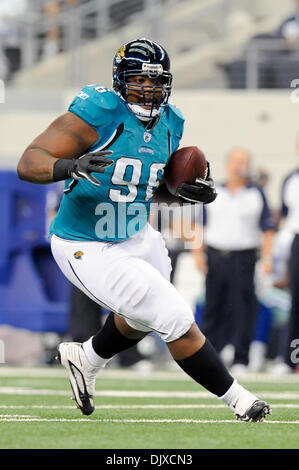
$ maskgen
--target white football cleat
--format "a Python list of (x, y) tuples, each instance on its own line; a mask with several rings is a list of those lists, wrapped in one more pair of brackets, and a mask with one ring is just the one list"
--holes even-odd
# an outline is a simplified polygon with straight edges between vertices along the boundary
[(236, 417), (236, 419), (240, 421), (251, 422), (263, 421), (267, 414), (271, 414), (270, 405), (264, 401), (260, 400), (254, 395), (247, 390), (243, 389), (238, 398), (234, 401), (230, 407), (234, 413)]
[(65, 368), (68, 374), (74, 398), (83, 415), (89, 415), (95, 410), (94, 405), (93, 398), (95, 387), (96, 375), (102, 367), (96, 367), (90, 364), (87, 358), (81, 343), (70, 342), (68, 343), (61, 343), (58, 347), (58, 360)]

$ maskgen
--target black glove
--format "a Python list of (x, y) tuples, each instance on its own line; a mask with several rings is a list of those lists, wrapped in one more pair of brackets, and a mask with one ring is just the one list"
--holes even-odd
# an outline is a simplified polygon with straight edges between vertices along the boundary
[(203, 204), (207, 204), (212, 202), (217, 198), (217, 193), (215, 189), (214, 182), (210, 175), (210, 167), (209, 162), (207, 162), (208, 170), (206, 179), (198, 178), (196, 179), (195, 183), (183, 183), (181, 188), (179, 190), (178, 195), (183, 201), (187, 201), (191, 203), (197, 203), (202, 202)]
[(85, 178), (93, 184), (97, 186), (101, 184), (90, 172), (104, 173), (106, 167), (113, 165), (114, 161), (106, 157), (114, 152), (106, 150), (107, 151), (98, 151), (94, 153), (88, 153), (78, 158), (68, 159), (58, 159), (55, 163), (53, 169), (53, 181), (58, 181), (70, 178), (78, 180)]

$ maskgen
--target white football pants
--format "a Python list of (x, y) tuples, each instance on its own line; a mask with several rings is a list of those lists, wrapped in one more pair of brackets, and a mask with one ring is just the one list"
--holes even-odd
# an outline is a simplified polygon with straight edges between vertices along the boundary
[(162, 235), (148, 225), (133, 237), (122, 242), (115, 243), (92, 241), (78, 241), (62, 239), (53, 234), (51, 241), (51, 246), (53, 255), (58, 265), (66, 277), (94, 301), (125, 318), (129, 326), (137, 330), (147, 332), (156, 331), (165, 342), (174, 341), (186, 333), (194, 321), (194, 317), (191, 309), (169, 280), (171, 269), (171, 265)]

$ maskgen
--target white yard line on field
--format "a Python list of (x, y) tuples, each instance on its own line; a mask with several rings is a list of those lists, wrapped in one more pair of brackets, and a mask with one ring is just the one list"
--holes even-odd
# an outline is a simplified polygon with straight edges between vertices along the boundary
[[(149, 404), (144, 405), (96, 405), (96, 409), (227, 409), (227, 405), (221, 404), (175, 404), (171, 405)], [(74, 410), (76, 409), (75, 405), (0, 405), (0, 409), (16, 409), (14, 410), (22, 409), (61, 410)], [(291, 404), (277, 403), (275, 404), (271, 404), (271, 408), (286, 409), (299, 409), (299, 404)]]
[[(103, 390), (101, 391), (96, 391), (94, 396), (99, 397), (121, 397), (144, 398), (202, 398), (215, 399), (215, 396), (208, 392), (200, 391), (196, 392), (178, 391), (150, 391), (128, 390)], [(65, 396), (71, 396), (71, 391), (64, 390), (44, 389), (39, 389), (20, 387), (0, 387), (0, 395), (32, 395)], [(260, 398), (293, 400), (299, 400), (299, 393), (291, 391), (277, 392), (265, 391), (258, 394)]]
[[(81, 418), (77, 419), (59, 418), (38, 418), (34, 417), (30, 418), (0, 418), (0, 422), (65, 422), (72, 423), (77, 422), (84, 423), (82, 422), (93, 423), (179, 423), (202, 424), (207, 424), (214, 423), (218, 424), (225, 423), (240, 423), (244, 424), (245, 423), (240, 421), (234, 420), (206, 420), (184, 419), (95, 419)], [(269, 424), (299, 424), (299, 420), (289, 421), (277, 421), (269, 420), (262, 423)]]
[(13, 414), (15, 415), (9, 414), (0, 414), (0, 421), (6, 418), (38, 418), (38, 416), (28, 415), (23, 415)]

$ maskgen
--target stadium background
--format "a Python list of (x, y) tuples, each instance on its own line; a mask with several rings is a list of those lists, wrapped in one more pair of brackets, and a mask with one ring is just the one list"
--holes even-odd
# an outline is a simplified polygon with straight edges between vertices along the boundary
[[(53, 262), (46, 237), (47, 225), (57, 202), (57, 185), (39, 186), (19, 181), (16, 175), (16, 165), (26, 146), (56, 117), (65, 111), (75, 94), (88, 82), (110, 87), (112, 57), (120, 44), (138, 36), (149, 37), (163, 44), (171, 56), (174, 83), (171, 101), (181, 108), (186, 118), (185, 132), (182, 145), (196, 145), (202, 148), (211, 163), (215, 181), (224, 179), (224, 157), (233, 146), (243, 146), (251, 151), (256, 172), (262, 170), (270, 175), (266, 190), (272, 208), (277, 209), (280, 203), (280, 188), (284, 175), (298, 165), (295, 146), (298, 124), (299, 94), (294, 79), (299, 79), (298, 46), (281, 56), (285, 45), (278, 41), (268, 41), (269, 36), (296, 9), (294, 0), (4, 0), (0, 0), (0, 180), (0, 383), (0, 427), (6, 427), (0, 434), (0, 448), (193, 448), (298, 448), (298, 374), (284, 378), (254, 374), (239, 379), (248, 389), (271, 401), (274, 416), (261, 425), (239, 429), (228, 410), (179, 371), (169, 369), (162, 372), (143, 369), (139, 375), (132, 371), (114, 369), (113, 361), (99, 380), (95, 397), (97, 412), (85, 421), (67, 399), (70, 394), (64, 371), (59, 368), (45, 367), (59, 338), (67, 334), (68, 286)], [(203, 289), (203, 278), (195, 268), (191, 254), (185, 251), (179, 260), (174, 282), (194, 310)], [(142, 352), (161, 367), (161, 344), (146, 342)], [(265, 55), (265, 49), (271, 52), (272, 75), (268, 71), (269, 59)]]
[[(89, 82), (111, 87), (111, 63), (113, 55), (121, 43), (138, 36), (147, 36), (163, 44), (171, 56), (174, 81), (171, 101), (181, 108), (186, 118), (185, 130), (182, 145), (196, 145), (203, 149), (212, 166), (214, 179), (223, 180), (225, 155), (234, 146), (243, 146), (252, 152), (255, 172), (264, 171), (270, 176), (266, 190), (271, 206), (276, 210), (280, 203), (280, 189), (283, 176), (296, 165), (295, 142), (298, 126), (299, 95), (296, 90), (296, 72), (299, 62), (298, 49), (292, 50), (292, 59), (286, 63), (279, 55), (282, 45), (272, 40), (270, 51), (280, 57), (275, 62), (274, 79), (260, 69), (266, 63), (263, 39), (255, 45), (252, 40), (275, 32), (281, 23), (295, 8), (294, 1), (205, 0), (200, 1), (182, 0), (121, 0), (101, 1), (91, 0), (39, 1), (15, 0), (15, 6), (9, 13), (4, 0), (3, 17), (0, 27), (2, 48), (10, 60), (2, 70), (2, 102), (0, 108), (1, 145), (0, 150), (0, 185), (2, 196), (2, 219), (0, 223), (0, 293), (3, 300), (0, 309), (0, 330), (4, 339), (17, 337), (19, 330), (7, 331), (6, 325), (40, 333), (67, 333), (68, 297), (68, 286), (52, 264), (45, 235), (49, 218), (57, 200), (56, 186), (41, 187), (18, 181), (15, 175), (17, 162), (28, 143), (56, 117), (65, 111), (74, 96), (83, 85)], [(190, 253), (183, 253), (180, 258), (174, 282), (195, 311), (197, 300), (203, 289), (203, 276), (196, 270)], [(9, 354), (11, 347), (6, 347), (7, 362), (27, 362), (21, 355)], [(31, 335), (37, 342), (39, 353), (43, 347), (45, 336)], [(38, 363), (41, 356), (32, 354), (31, 361)]]
[[(266, 189), (271, 206), (276, 210), (280, 203), (280, 189), (283, 176), (296, 165), (295, 142), (298, 126), (299, 95), (296, 90), (296, 71), (298, 67), (298, 49), (292, 50), (293, 61), (276, 60), (275, 81), (261, 70), (265, 61), (263, 38), (257, 46), (251, 44), (254, 38), (274, 33), (283, 20), (294, 11), (294, 1), (200, 0), (136, 0), (126, 1), (66, 0), (62, 2), (16, 0), (15, 8), (7, 9), (0, 24), (2, 50), (8, 52), (9, 63), (2, 70), (2, 102), (0, 108), (1, 145), (0, 150), (0, 179), (3, 217), (1, 222), (0, 291), (3, 301), (0, 310), (0, 329), (3, 338), (17, 338), (18, 330), (7, 330), (6, 325), (40, 333), (67, 333), (68, 298), (68, 286), (52, 264), (45, 235), (50, 214), (56, 203), (56, 188), (31, 185), (17, 180), (15, 173), (17, 162), (28, 143), (56, 117), (64, 112), (74, 96), (84, 84), (97, 83), (107, 87), (111, 87), (111, 63), (113, 55), (121, 43), (138, 36), (145, 36), (162, 43), (171, 55), (174, 80), (171, 101), (181, 108), (186, 118), (185, 130), (182, 145), (196, 145), (203, 149), (212, 166), (214, 179), (223, 180), (225, 155), (234, 146), (243, 146), (252, 152), (255, 171), (265, 171), (270, 176)], [(184, 253), (179, 260), (174, 282), (195, 311), (197, 300), (203, 289), (203, 276), (196, 270), (190, 253)], [(9, 354), (11, 347), (6, 347), (7, 362), (27, 362), (21, 355)], [(36, 341), (39, 353), (43, 348), (44, 339), (52, 336), (30, 335)], [(281, 44), (273, 41), (271, 45), (272, 53), (279, 55)], [(30, 361), (39, 363), (39, 354), (33, 354)], [(239, 61), (242, 65), (234, 71), (234, 65)]]

